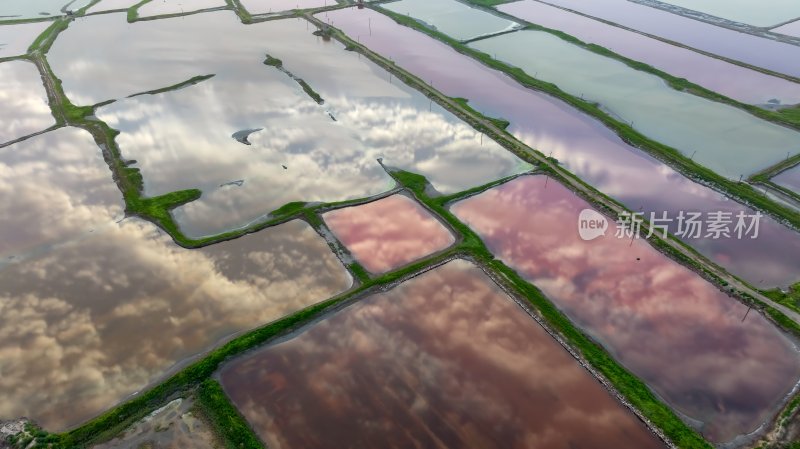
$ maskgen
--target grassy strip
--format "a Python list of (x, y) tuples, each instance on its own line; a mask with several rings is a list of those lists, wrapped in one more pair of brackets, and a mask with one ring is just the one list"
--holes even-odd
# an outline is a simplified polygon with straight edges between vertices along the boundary
[(192, 86), (200, 83), (214, 77), (216, 74), (210, 74), (206, 75), (202, 75), (193, 77), (188, 80), (178, 83), (174, 85), (157, 89), (134, 94), (128, 96), (128, 98), (132, 98), (137, 96), (148, 95), (154, 95), (158, 94), (177, 90)]
[(398, 23), (424, 33), (443, 42), (459, 52), (479, 61), (488, 67), (506, 73), (522, 86), (543, 92), (559, 99), (571, 106), (597, 119), (614, 132), (623, 140), (632, 146), (646, 151), (691, 179), (711, 186), (731, 197), (791, 224), (794, 228), (800, 228), (800, 213), (771, 200), (748, 184), (730, 180), (695, 162), (675, 149), (646, 137), (634, 129), (630, 125), (611, 116), (605, 112), (596, 104), (571, 95), (561, 90), (554, 84), (542, 81), (532, 77), (519, 68), (510, 66), (493, 58), (489, 55), (473, 49), (448, 36), (424, 26), (412, 18), (370, 4), (370, 7), (392, 18)]
[(127, 22), (132, 23), (139, 19), (139, 8), (150, 2), (152, 0), (141, 0), (140, 2), (130, 7), (127, 11)]
[(240, 20), (243, 24), (247, 24), (252, 23), (252, 14), (241, 4), (240, 0), (226, 0), (226, 4), (233, 9), (235, 13), (239, 16)]
[(264, 63), (266, 65), (274, 67), (288, 76), (300, 85), (304, 92), (316, 102), (321, 105), (324, 103), (324, 99), (306, 82), (301, 78), (295, 75), (290, 71), (284, 67), (282, 61), (279, 59), (267, 54)]
[[(466, 109), (472, 113), (479, 116), (484, 116), (479, 112), (470, 106), (468, 102), (469, 100), (465, 98), (457, 97), (451, 97), (451, 99), (457, 103), (462, 107)], [(497, 127), (502, 130), (506, 130), (511, 123), (507, 120), (499, 118), (485, 117), (489, 120)]]
[(780, 289), (763, 290), (762, 293), (774, 301), (783, 305), (799, 313), (800, 313), (800, 282), (793, 285), (785, 292)]
[[(338, 240), (318, 213), (314, 210), (303, 210), (305, 221), (317, 231), (320, 235), (324, 237), (333, 252), (338, 255), (347, 268), (360, 284), (366, 284), (371, 282), (369, 272), (358, 262), (355, 259), (347, 248)], [(349, 257), (350, 260), (344, 261), (345, 257)]]
[(56, 36), (67, 28), (70, 21), (70, 19), (62, 18), (57, 19), (37, 37), (29, 47), (28, 49), (28, 53), (34, 53), (38, 52), (42, 54), (46, 53), (50, 48), (55, 39)]
[(198, 405), (224, 442), (226, 449), (263, 449), (264, 446), (245, 420), (227, 397), (219, 383), (212, 379), (206, 379), (200, 386), (197, 395)]

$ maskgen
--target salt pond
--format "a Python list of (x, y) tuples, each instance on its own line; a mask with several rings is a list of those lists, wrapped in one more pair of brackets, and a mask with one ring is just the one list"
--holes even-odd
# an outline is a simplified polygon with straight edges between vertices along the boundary
[(485, 12), (474, 8), (458, 1), (436, 0), (401, 0), (382, 5), (382, 7), (400, 14), (407, 15), (430, 25), (434, 28), (458, 40), (464, 40), (512, 29), (519, 26), (517, 23)]
[(785, 171), (772, 178), (773, 182), (789, 189), (800, 195), (800, 165), (793, 168)]
[(624, 0), (547, 0), (546, 3), (567, 8), (639, 31), (647, 33), (697, 49), (788, 75), (800, 77), (800, 46), (776, 41), (736, 31), (674, 14), (669, 12)]
[(308, 9), (335, 5), (337, 0), (240, 0), (245, 9), (252, 14), (261, 14), (274, 13), (297, 9)]
[(31, 19), (63, 15), (62, 10), (77, 10), (89, 4), (91, 0), (4, 0), (0, 5), (0, 21), (10, 19), (14, 20), (21, 19)]
[(0, 268), (0, 365), (3, 375), (0, 385), (0, 418), (27, 416), (54, 432), (79, 424), (161, 378), (182, 361), (209, 349), (232, 334), (256, 327), (345, 290), (352, 280), (320, 236), (304, 222), (291, 222), (235, 240), (199, 250), (182, 250), (152, 224), (129, 218), (119, 224), (112, 223), (81, 240), (71, 241), (39, 256)]
[(138, 9), (139, 17), (144, 17), (171, 14), (177, 14), (191, 12), (206, 9), (226, 6), (225, 0), (152, 0), (145, 4)]
[(48, 104), (46, 92), (39, 72), (36, 66), (30, 61), (14, 61), (0, 63), (0, 116), (0, 145), (44, 130), (56, 123), (52, 115)]
[(323, 218), (333, 233), (360, 263), (369, 271), (375, 273), (386, 272), (446, 248), (454, 243), (455, 239), (445, 226), (434, 217), (423, 207), (407, 196), (399, 194), (366, 204), (332, 211), (324, 214)]
[(793, 22), (771, 30), (774, 32), (779, 33), (797, 37), (800, 37), (800, 20)]
[(87, 11), (91, 13), (101, 11), (106, 11), (122, 9), (127, 9), (139, 3), (141, 1), (133, 0), (101, 0), (99, 3), (92, 7)]
[(56, 245), (77, 239), (81, 239), (124, 216), (124, 206), (121, 193), (112, 180), (112, 175), (91, 135), (87, 132), (76, 128), (61, 128), (0, 149), (0, 203), (4, 204), (0, 212), (0, 267), (8, 263), (46, 252)]
[(226, 365), (220, 375), (225, 390), (268, 447), (328, 448), (332, 440), (347, 448), (434, 448), (479, 447), (488, 449), (559, 448), (570, 446), (588, 448), (631, 447), (646, 449), (664, 446), (533, 320), (477, 268), (464, 261), (454, 261), (404, 283), (385, 293), (375, 294), (299, 332), (290, 340), (255, 351)]
[(469, 46), (518, 67), (536, 78), (557, 84), (559, 88), (573, 95), (595, 102), (648, 137), (677, 149), (686, 156), (728, 178), (738, 179), (785, 159), (787, 155), (800, 153), (800, 133), (755, 117), (739, 109), (672, 89), (661, 78), (631, 68), (621, 62), (594, 53), (567, 42), (549, 33), (538, 31), (521, 31), (475, 42)]
[[(744, 213), (753, 214), (752, 210), (702, 185), (695, 183), (639, 150), (627, 145), (616, 135), (597, 121), (552, 98), (516, 84), (504, 74), (487, 68), (478, 62), (423, 34), (398, 24), (385, 16), (370, 10), (352, 8), (328, 13), (331, 20), (351, 36), (360, 35), (362, 43), (394, 60), (399, 65), (431, 82), (446, 95), (469, 98), (471, 106), (489, 116), (501, 117), (510, 121), (509, 131), (530, 146), (556, 158), (571, 171), (600, 190), (624, 203), (632, 210), (661, 214), (666, 211), (673, 218), (681, 211)], [(800, 235), (765, 216), (762, 220), (759, 239), (716, 239), (706, 238), (686, 240), (693, 247), (730, 271), (761, 287), (788, 286), (800, 279)], [(670, 226), (672, 232), (677, 232), (677, 221)], [(372, 24), (372, 35), (367, 31)]]
[[(116, 140), (124, 157), (136, 160), (143, 173), (146, 195), (156, 195), (187, 188), (201, 188), (204, 197), (174, 211), (183, 231), (192, 236), (207, 235), (245, 225), (292, 201), (333, 201), (369, 196), (391, 189), (393, 182), (376, 160), (426, 175), (438, 191), (450, 193), (485, 183), (529, 168), (502, 148), (375, 65), (346, 50), (337, 42), (327, 42), (311, 34), (314, 28), (300, 18), (243, 26), (231, 11), (186, 16), (178, 20), (138, 22), (128, 26), (120, 13), (81, 20), (62, 34), (50, 54), (54, 70), (63, 81), (67, 95), (77, 104), (89, 104), (176, 84), (199, 75), (215, 74), (212, 78), (184, 89), (156, 95), (139, 95), (98, 109), (97, 116), (122, 132)], [(276, 68), (262, 64), (267, 54), (282, 60), (282, 68), (302, 79), (325, 101), (321, 106), (304, 91), (298, 82)], [(231, 137), (239, 131), (260, 129), (247, 137), (251, 145), (244, 145)], [(130, 54), (106, 53), (121, 41), (130, 42)], [(86, 45), (87, 51), (76, 57), (69, 49)]]
[(50, 24), (49, 22), (36, 22), (32, 23), (28, 23), (9, 25), (0, 25), (0, 58), (4, 58), (17, 56), (25, 54), (30, 46), (34, 41)]
[(664, 3), (676, 6), (741, 23), (748, 24), (758, 27), (769, 27), (800, 17), (800, 3), (793, 0), (768, 0), (757, 3), (747, 0), (665, 0)]
[(536, 24), (565, 32), (586, 42), (603, 46), (621, 55), (650, 65), (674, 76), (685, 78), (699, 85), (745, 103), (764, 105), (771, 100), (777, 100), (783, 104), (800, 104), (800, 85), (784, 79), (766, 74), (708, 56), (640, 34), (533, 0), (524, 0), (497, 6), (500, 11)]
[(494, 254), (536, 285), (579, 326), (600, 342), (624, 365), (650, 385), (665, 401), (689, 419), (711, 441), (721, 443), (754, 431), (773, 414), (800, 378), (800, 354), (794, 344), (763, 316), (724, 294), (695, 273), (671, 260), (642, 240), (615, 237), (616, 225), (610, 222), (606, 235), (591, 241), (582, 241), (577, 232), (578, 216), (589, 205), (563, 186), (542, 176), (525, 176), (453, 205), (452, 211), (478, 233)]

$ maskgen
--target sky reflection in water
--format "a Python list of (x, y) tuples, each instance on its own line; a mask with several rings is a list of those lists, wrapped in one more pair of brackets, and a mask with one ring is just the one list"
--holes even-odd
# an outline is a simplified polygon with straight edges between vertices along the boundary
[(332, 440), (347, 448), (420, 448), (551, 449), (569, 447), (593, 448), (630, 447), (645, 449), (664, 447), (527, 314), (507, 297), (481, 270), (466, 261), (454, 261), (402, 284), (388, 292), (370, 296), (305, 330), (286, 342), (265, 348), (232, 362), (221, 371), (223, 387), (257, 432), (273, 448), (328, 448)]
[(560, 184), (541, 176), (525, 176), (454, 205), (451, 211), (479, 233), (494, 254), (536, 285), (563, 311), (604, 345), (617, 359), (645, 381), (672, 406), (691, 418), (701, 421), (703, 435), (715, 442), (727, 442), (739, 435), (751, 432), (766, 420), (800, 377), (800, 355), (794, 345), (758, 312), (751, 312), (743, 322), (748, 307), (722, 293), (695, 273), (667, 258), (642, 240), (619, 239), (614, 236), (616, 225), (611, 221), (606, 236), (587, 242), (579, 238), (577, 228), (579, 212), (589, 205)]

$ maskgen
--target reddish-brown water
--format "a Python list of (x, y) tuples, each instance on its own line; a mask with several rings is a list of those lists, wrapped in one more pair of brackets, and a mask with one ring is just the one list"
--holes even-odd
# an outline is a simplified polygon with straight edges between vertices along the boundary
[[(327, 13), (336, 26), (372, 49), (389, 57), (399, 65), (420, 77), (433, 83), (434, 87), (450, 96), (468, 98), (472, 107), (489, 116), (501, 117), (510, 121), (509, 131), (534, 148), (555, 157), (571, 171), (600, 190), (625, 204), (631, 209), (660, 214), (666, 210), (672, 218), (680, 211), (754, 213), (751, 209), (729, 199), (711, 189), (687, 179), (671, 168), (628, 145), (600, 123), (543, 94), (523, 88), (501, 72), (491, 70), (434, 39), (403, 26), (372, 10), (351, 8)], [(787, 286), (800, 279), (800, 235), (767, 217), (761, 219), (759, 239), (698, 239), (686, 240), (691, 246), (727, 269), (760, 287)]]
[(329, 448), (332, 441), (340, 448), (452, 448), (543, 449), (573, 447), (588, 448), (651, 448), (664, 447), (547, 333), (477, 268), (466, 261), (454, 261), (401, 285), (387, 293), (374, 295), (316, 324), (287, 341), (252, 353), (227, 365), (220, 374), (225, 391), (270, 448)]
[(366, 269), (373, 273), (383, 273), (446, 248), (455, 241), (453, 235), (437, 219), (432, 216), (420, 205), (404, 195), (395, 195), (363, 205), (332, 211), (324, 214), (323, 218), (334, 234)]
[(773, 99), (777, 99), (784, 104), (793, 104), (800, 103), (800, 85), (778, 77), (768, 75), (711, 57), (627, 30), (552, 6), (532, 0), (525, 0), (497, 6), (499, 10), (506, 13), (545, 27), (561, 30), (586, 42), (598, 44), (629, 58), (646, 63), (675, 76), (682, 77), (702, 86), (743, 102), (755, 104), (764, 104)]
[(794, 345), (762, 316), (722, 293), (695, 273), (669, 259), (642, 240), (615, 237), (616, 226), (612, 221), (605, 236), (592, 241), (582, 241), (577, 232), (578, 215), (588, 204), (561, 185), (542, 176), (525, 176), (452, 206), (453, 212), (479, 233), (494, 254), (535, 284), (576, 323), (599, 341), (621, 362), (650, 385), (668, 403), (684, 415), (701, 423), (698, 427), (713, 442), (728, 442), (739, 436), (753, 431), (771, 415), (800, 377), (800, 355)]

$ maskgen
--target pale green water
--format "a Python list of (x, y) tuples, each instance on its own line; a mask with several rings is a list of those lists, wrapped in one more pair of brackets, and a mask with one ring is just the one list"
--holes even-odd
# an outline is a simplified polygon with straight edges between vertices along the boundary
[(449, 0), (404, 0), (383, 5), (386, 9), (402, 14), (408, 15), (423, 22), (452, 37), (460, 40), (464, 40), (487, 34), (498, 32), (515, 27), (516, 23), (484, 12), (457, 1)]
[(475, 42), (470, 46), (518, 67), (536, 78), (554, 83), (566, 92), (599, 103), (614, 115), (633, 125), (636, 130), (655, 140), (673, 147), (700, 163), (722, 175), (734, 179), (750, 174), (800, 151), (800, 133), (756, 118), (740, 110), (671, 89), (661, 78), (633, 69), (620, 62), (590, 52), (545, 32), (522, 31)]
[(750, 0), (665, 0), (666, 3), (734, 21), (761, 27), (767, 27), (776, 25), (800, 16), (800, 3), (796, 0), (761, 0), (757, 2)]

